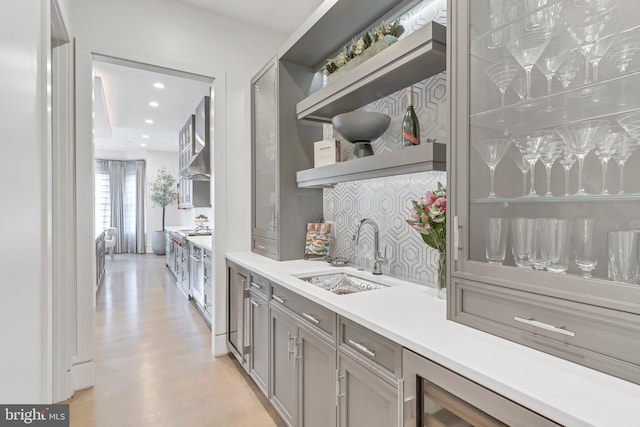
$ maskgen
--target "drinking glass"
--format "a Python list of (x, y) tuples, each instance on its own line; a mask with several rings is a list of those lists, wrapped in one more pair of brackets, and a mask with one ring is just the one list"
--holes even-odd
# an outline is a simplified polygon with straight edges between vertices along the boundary
[(577, 159), (576, 157), (565, 143), (562, 147), (562, 152), (558, 162), (563, 167), (564, 173), (565, 191), (564, 195), (567, 196), (569, 195), (569, 189), (570, 171)]
[(638, 278), (638, 267), (639, 233), (634, 231), (614, 231), (608, 233), (608, 276), (609, 280), (626, 283), (636, 283)]
[(508, 20), (508, 8), (507, 6), (511, 0), (489, 0), (489, 10), (490, 24), (493, 31), (490, 36), (490, 42), (487, 47), (490, 49), (495, 49), (503, 47), (506, 44), (508, 33), (506, 28), (500, 28), (507, 24)]
[(510, 145), (510, 140), (506, 139), (488, 139), (486, 140), (475, 140), (473, 145), (489, 168), (490, 172), (490, 190), (489, 197), (495, 197), (494, 184), (494, 178), (496, 166), (502, 159)]
[(596, 40), (589, 52), (588, 58), (591, 64), (592, 68), (592, 81), (595, 82), (598, 80), (598, 67), (601, 60), (607, 52), (613, 43), (616, 38), (616, 34), (610, 34), (600, 38)]
[(545, 145), (555, 137), (554, 133), (549, 131), (536, 131), (532, 132), (518, 134), (511, 136), (515, 145), (521, 152), (524, 158), (529, 162), (530, 168), (530, 191), (528, 196), (533, 197), (537, 196), (535, 189), (535, 165), (540, 157), (540, 147)]
[(534, 220), (535, 224), (535, 231), (533, 239), (532, 256), (531, 254), (532, 266), (535, 270), (543, 271), (547, 267), (548, 263), (542, 253), (543, 249), (543, 234), (546, 227), (546, 222), (551, 218), (537, 218)]
[(552, 197), (551, 188), (551, 170), (554, 163), (558, 160), (562, 153), (562, 148), (564, 144), (562, 140), (559, 136), (555, 135), (553, 139), (549, 141), (546, 145), (540, 147), (540, 160), (546, 168), (546, 190), (545, 197)]
[(485, 229), (486, 255), (487, 262), (490, 264), (501, 264), (505, 261), (506, 242), (508, 223), (505, 218), (488, 218)]
[(530, 218), (520, 218), (511, 218), (512, 251), (515, 264), (521, 268), (531, 268), (533, 263), (532, 261), (535, 232), (535, 220)]
[(571, 234), (569, 219), (562, 219), (548, 218), (542, 225), (541, 237), (542, 255), (546, 265), (546, 270), (555, 273), (564, 273), (568, 269), (569, 263), (569, 246)]
[[(563, 62), (556, 72), (556, 76), (565, 90), (569, 88), (570, 84), (574, 80), (582, 66), (583, 62), (583, 57), (577, 48), (568, 52)], [(567, 95), (565, 94), (563, 98), (563, 116), (567, 118)]]
[(507, 88), (510, 84), (519, 70), (518, 65), (506, 62), (507, 63), (502, 63), (494, 64), (486, 68), (486, 73), (499, 90), (501, 97), (501, 107), (504, 107), (505, 103), (505, 95)]
[(615, 152), (619, 143), (623, 140), (626, 135), (626, 133), (620, 129), (619, 130), (613, 129), (609, 129), (600, 139), (596, 141), (596, 145), (593, 153), (598, 157), (601, 163), (602, 179), (602, 187), (601, 194), (608, 194), (606, 183), (607, 167), (609, 161)]
[(610, 50), (609, 55), (610, 60), (620, 73), (624, 73), (635, 56), (640, 50), (640, 36), (638, 35), (624, 36), (624, 33), (621, 33), (619, 38), (613, 45)]
[(617, 121), (627, 133), (637, 141), (640, 141), (640, 111), (636, 111), (631, 113), (623, 115), (617, 119)]
[(578, 190), (576, 194), (581, 195), (587, 194), (584, 189), (582, 180), (582, 176), (584, 159), (594, 146), (597, 139), (608, 129), (610, 122), (607, 120), (591, 120), (560, 126), (556, 130), (566, 143), (571, 151), (578, 158), (579, 175)]
[[(526, 81), (526, 75), (524, 71), (520, 70), (514, 78), (511, 85), (514, 91), (518, 97), (520, 101), (524, 101), (526, 98), (527, 92)], [(531, 101), (525, 103), (521, 103), (513, 109), (521, 112), (534, 109), (541, 105), (541, 101), (535, 101), (531, 100)], [(522, 116), (521, 119), (522, 122)]]
[(523, 197), (527, 195), (527, 174), (530, 170), (530, 166), (528, 162), (524, 157), (520, 151), (515, 147), (509, 151), (510, 155), (512, 159), (517, 166), (520, 170), (522, 174), (523, 187), (523, 191), (522, 195)]
[(593, 218), (577, 218), (575, 221), (575, 235), (574, 239), (575, 253), (575, 263), (582, 272), (582, 276), (588, 278), (592, 277), (591, 271), (596, 267), (598, 262), (596, 252), (596, 247), (594, 244), (594, 230), (595, 222)]
[(510, 4), (509, 15), (521, 17), (509, 24), (509, 41), (506, 48), (526, 72), (526, 99), (531, 99), (531, 70), (549, 43), (555, 32), (562, 6), (562, 2), (551, 2), (530, 13), (531, 4), (526, 0)]
[(550, 42), (540, 58), (536, 63), (537, 68), (540, 70), (547, 80), (547, 105), (545, 111), (549, 112), (553, 111), (550, 97), (552, 90), (552, 86), (553, 78), (567, 55), (569, 51), (561, 39), (555, 39)]
[(638, 143), (632, 138), (628, 136), (624, 136), (622, 140), (618, 144), (616, 149), (612, 156), (612, 157), (616, 162), (618, 166), (619, 176), (619, 189), (618, 194), (624, 194), (624, 167), (627, 161), (638, 147)]

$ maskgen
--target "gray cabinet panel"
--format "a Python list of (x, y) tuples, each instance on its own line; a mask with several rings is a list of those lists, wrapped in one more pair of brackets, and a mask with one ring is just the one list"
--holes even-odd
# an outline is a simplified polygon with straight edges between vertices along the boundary
[(250, 295), (251, 324), (250, 333), (250, 375), (264, 394), (268, 396), (269, 372), (269, 308), (268, 301), (263, 297), (252, 291)]
[(339, 427), (381, 427), (398, 426), (398, 390), (367, 370), (356, 362), (339, 352), (338, 356), (339, 370)]
[(272, 308), (270, 312), (271, 346), (271, 393), (271, 403), (286, 423), (290, 426), (295, 425), (296, 413), (296, 377), (295, 373), (296, 355), (296, 335), (297, 327), (295, 321), (291, 316), (276, 308)]
[(298, 371), (298, 398), (299, 404), (298, 425), (306, 427), (336, 427), (336, 395), (335, 390), (336, 354), (335, 347), (304, 327), (299, 327), (297, 344), (299, 356)]
[(245, 355), (248, 337), (246, 333), (248, 327), (245, 323), (245, 318), (248, 308), (248, 296), (245, 291), (248, 286), (248, 272), (233, 263), (227, 262), (227, 344), (232, 353), (245, 368), (247, 367)]
[(301, 317), (304, 321), (309, 323), (330, 335), (334, 340), (336, 335), (336, 314), (330, 310), (305, 298), (286, 288), (274, 284), (272, 288), (272, 300), (278, 303), (292, 311)]

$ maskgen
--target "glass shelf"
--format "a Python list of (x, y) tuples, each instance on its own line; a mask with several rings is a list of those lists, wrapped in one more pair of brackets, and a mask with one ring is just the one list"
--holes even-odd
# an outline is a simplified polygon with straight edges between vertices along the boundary
[(601, 194), (558, 196), (548, 197), (544, 196), (532, 197), (498, 197), (470, 198), (470, 204), (503, 204), (507, 206), (510, 204), (522, 204), (533, 203), (537, 204), (544, 203), (572, 203), (625, 202), (629, 202), (640, 201), (640, 194), (637, 193), (633, 194), (615, 194), (601, 195)]
[[(631, 111), (640, 109), (640, 70), (616, 75), (591, 83), (577, 86), (553, 93), (549, 96), (539, 96), (532, 100), (526, 100), (516, 103), (476, 113), (470, 115), (470, 125), (507, 133), (516, 133), (540, 129), (551, 128), (568, 123), (601, 118), (610, 118), (614, 123), (617, 116)], [(549, 104), (554, 110), (550, 112), (544, 111)]]

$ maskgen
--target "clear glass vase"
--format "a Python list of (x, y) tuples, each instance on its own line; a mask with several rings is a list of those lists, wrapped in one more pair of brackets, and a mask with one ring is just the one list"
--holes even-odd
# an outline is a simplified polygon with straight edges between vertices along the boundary
[(446, 253), (446, 251), (438, 252), (438, 258), (437, 281), (437, 297), (441, 299), (446, 299), (447, 297), (446, 267)]

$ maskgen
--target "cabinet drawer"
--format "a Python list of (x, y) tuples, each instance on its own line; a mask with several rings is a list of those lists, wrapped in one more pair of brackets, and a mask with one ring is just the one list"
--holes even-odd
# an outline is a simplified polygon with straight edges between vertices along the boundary
[(313, 302), (299, 295), (294, 292), (275, 284), (272, 284), (272, 295), (271, 300), (276, 302), (284, 306), (298, 315), (310, 324), (328, 333), (335, 341), (336, 331), (336, 315), (332, 311)]
[(255, 292), (267, 298), (269, 298), (271, 286), (270, 282), (265, 278), (254, 273), (251, 273), (250, 285), (250, 289)]
[(373, 362), (383, 368), (396, 377), (400, 377), (402, 373), (402, 347), (399, 345), (362, 326), (340, 316), (338, 322), (339, 331), (338, 336), (340, 348), (348, 348), (357, 354)]
[(205, 250), (202, 251), (202, 258), (204, 263), (209, 265), (210, 267), (211, 265), (212, 259), (211, 255), (211, 251), (205, 249)]
[(570, 301), (553, 298), (537, 294), (467, 280), (455, 279), (452, 290), (457, 297), (453, 316), (454, 320), (564, 358), (589, 366), (597, 367), (602, 371), (604, 366), (608, 373), (632, 380), (636, 383), (640, 382), (640, 324), (638, 315)]
[(252, 251), (259, 254), (275, 259), (277, 259), (278, 255), (278, 249), (276, 240), (262, 238), (260, 237), (252, 237)]

